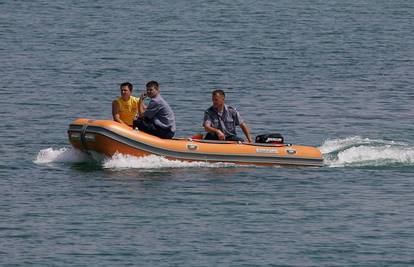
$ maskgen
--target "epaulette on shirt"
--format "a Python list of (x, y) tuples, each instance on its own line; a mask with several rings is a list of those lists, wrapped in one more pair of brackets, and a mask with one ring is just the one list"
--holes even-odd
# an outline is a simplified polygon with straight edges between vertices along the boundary
[(227, 106), (229, 110), (232, 110), (237, 111), (236, 108), (235, 108), (231, 106)]
[(234, 116), (238, 113), (237, 112), (236, 108), (235, 108), (231, 106), (227, 106), (230, 114), (233, 116)]

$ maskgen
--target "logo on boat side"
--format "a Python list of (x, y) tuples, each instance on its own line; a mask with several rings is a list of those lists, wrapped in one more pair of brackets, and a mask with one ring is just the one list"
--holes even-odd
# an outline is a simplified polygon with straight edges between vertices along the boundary
[(269, 137), (266, 139), (266, 143), (273, 142), (282, 142), (282, 138), (275, 138)]
[(256, 148), (256, 152), (259, 153), (277, 153), (277, 149), (263, 148)]
[(187, 144), (187, 149), (191, 151), (197, 150), (198, 148), (198, 146), (194, 144)]
[(292, 149), (288, 149), (285, 151), (289, 154), (295, 154), (296, 152), (297, 151)]

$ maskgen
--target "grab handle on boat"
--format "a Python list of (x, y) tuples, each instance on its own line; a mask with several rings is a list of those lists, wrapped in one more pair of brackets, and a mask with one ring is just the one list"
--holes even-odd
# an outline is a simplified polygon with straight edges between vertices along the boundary
[(88, 126), (87, 124), (84, 124), (81, 130), (80, 136), (81, 146), (81, 151), (86, 152), (87, 154), (86, 140), (85, 136), (86, 132), (86, 130)]

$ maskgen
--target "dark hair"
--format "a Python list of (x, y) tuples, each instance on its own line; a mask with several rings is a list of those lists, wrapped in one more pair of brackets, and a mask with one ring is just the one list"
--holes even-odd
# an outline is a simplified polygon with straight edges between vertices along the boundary
[(147, 88), (156, 87), (158, 90), (159, 86), (158, 82), (157, 82), (153, 80), (152, 80), (150, 81), (146, 84), (146, 85)]
[(128, 82), (125, 82), (120, 85), (120, 89), (122, 89), (123, 86), (124, 88), (124, 86), (128, 87), (128, 88), (132, 93), (133, 87), (133, 85), (132, 84)]
[(216, 95), (220, 95), (224, 97), (225, 99), (225, 94), (223, 90), (219, 89), (216, 89), (218, 90), (214, 90), (212, 93), (212, 96)]

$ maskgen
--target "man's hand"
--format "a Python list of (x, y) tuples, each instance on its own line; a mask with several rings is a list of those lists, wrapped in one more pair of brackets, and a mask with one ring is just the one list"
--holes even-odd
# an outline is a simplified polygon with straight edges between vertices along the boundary
[(143, 99), (147, 98), (147, 93), (143, 92), (142, 94), (141, 92), (140, 99), (144, 100)]
[(146, 109), (146, 105), (144, 103), (144, 99), (147, 98), (147, 94), (144, 92), (142, 93), (141, 93), (138, 104), (138, 112), (136, 117), (142, 118), (144, 113)]
[(225, 137), (224, 133), (219, 130), (218, 129), (216, 133), (217, 135), (219, 140), (225, 140)]

